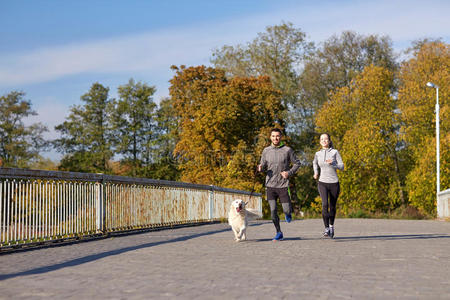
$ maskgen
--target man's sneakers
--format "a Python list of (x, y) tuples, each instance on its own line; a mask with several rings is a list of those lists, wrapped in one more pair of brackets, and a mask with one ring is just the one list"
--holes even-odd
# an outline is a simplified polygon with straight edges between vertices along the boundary
[(283, 240), (283, 233), (281, 232), (277, 232), (276, 236), (274, 237), (272, 241), (279, 241)]
[(290, 223), (292, 220), (292, 215), (290, 214), (285, 214), (285, 219), (287, 223)]
[(329, 233), (330, 238), (334, 238), (334, 226), (330, 226)]

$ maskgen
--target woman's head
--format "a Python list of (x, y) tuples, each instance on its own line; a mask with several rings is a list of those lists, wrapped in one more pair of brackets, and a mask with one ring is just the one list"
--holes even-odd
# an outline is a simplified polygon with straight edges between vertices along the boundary
[(323, 148), (333, 148), (333, 144), (331, 140), (330, 135), (327, 133), (322, 133), (320, 136), (320, 144), (322, 147)]

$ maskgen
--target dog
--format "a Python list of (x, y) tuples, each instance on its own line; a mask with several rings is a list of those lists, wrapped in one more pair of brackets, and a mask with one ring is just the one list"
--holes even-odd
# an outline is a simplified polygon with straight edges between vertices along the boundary
[(246, 209), (246, 205), (247, 203), (240, 199), (236, 199), (231, 203), (230, 208), (228, 215), (228, 222), (231, 227), (235, 237), (235, 241), (238, 242), (243, 241), (247, 239), (246, 231), (248, 224), (248, 219), (255, 219), (261, 217), (258, 211), (251, 209)]

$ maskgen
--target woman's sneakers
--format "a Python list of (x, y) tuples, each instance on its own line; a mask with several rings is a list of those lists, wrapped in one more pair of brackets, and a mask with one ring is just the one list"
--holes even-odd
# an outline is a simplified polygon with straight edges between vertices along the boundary
[(279, 241), (283, 240), (283, 233), (281, 232), (277, 232), (276, 236), (274, 237), (272, 241)]
[(331, 227), (326, 227), (322, 235), (324, 236), (322, 237), (327, 237), (334, 238), (334, 226), (329, 226)]

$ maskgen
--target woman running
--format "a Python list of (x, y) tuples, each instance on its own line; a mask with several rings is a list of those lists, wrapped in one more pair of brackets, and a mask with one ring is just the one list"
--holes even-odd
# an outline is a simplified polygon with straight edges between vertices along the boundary
[(316, 152), (313, 163), (314, 175), (314, 179), (318, 179), (318, 188), (320, 196), (322, 200), (322, 215), (325, 228), (322, 236), (334, 238), (334, 223), (336, 212), (336, 205), (340, 190), (339, 182), (336, 170), (344, 170), (344, 164), (338, 150), (334, 149), (329, 134), (323, 133), (320, 137), (320, 144), (322, 147), (321, 151)]

